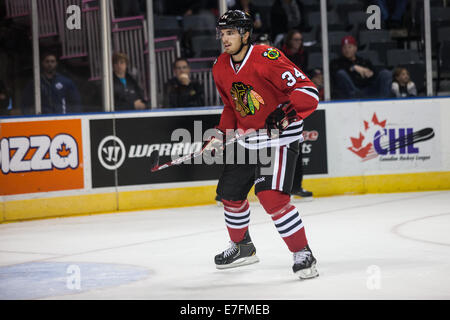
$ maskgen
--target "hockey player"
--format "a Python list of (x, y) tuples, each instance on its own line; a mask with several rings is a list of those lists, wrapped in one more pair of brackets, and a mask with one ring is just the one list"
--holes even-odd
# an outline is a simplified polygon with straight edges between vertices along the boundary
[(231, 239), (229, 248), (214, 257), (217, 269), (230, 268), (259, 262), (255, 247), (251, 240), (248, 229), (250, 218), (250, 211), (247, 195), (254, 183), (255, 192), (261, 204), (272, 219), (278, 231), (294, 258), (293, 270), (301, 279), (312, 278), (318, 276), (315, 259), (308, 245), (304, 227), (298, 211), (290, 202), (290, 194), (298, 152), (299, 144), (302, 140), (303, 120), (316, 109), (318, 102), (318, 91), (310, 80), (276, 48), (265, 45), (252, 45), (251, 40), (253, 22), (250, 15), (240, 10), (230, 10), (221, 16), (217, 23), (217, 33), (224, 47), (224, 52), (218, 58), (213, 68), (214, 81), (224, 104), (217, 135), (206, 142), (204, 148), (211, 151), (221, 150), (227, 129), (258, 130), (259, 136), (255, 139), (250, 138), (239, 143), (249, 149), (270, 148), (273, 161), (269, 175), (264, 169), (262, 164), (226, 164), (217, 187), (217, 193), (221, 198), (224, 206), (226, 226)]

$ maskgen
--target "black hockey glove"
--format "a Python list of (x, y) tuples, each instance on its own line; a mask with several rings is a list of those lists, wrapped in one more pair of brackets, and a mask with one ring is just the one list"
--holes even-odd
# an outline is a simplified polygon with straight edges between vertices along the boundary
[[(272, 139), (278, 135), (276, 133), (277, 131), (279, 136), (291, 123), (300, 120), (295, 109), (288, 101), (279, 105), (273, 112), (269, 114), (266, 120), (265, 127), (267, 129), (267, 133)], [(270, 132), (273, 130), (274, 132)]]

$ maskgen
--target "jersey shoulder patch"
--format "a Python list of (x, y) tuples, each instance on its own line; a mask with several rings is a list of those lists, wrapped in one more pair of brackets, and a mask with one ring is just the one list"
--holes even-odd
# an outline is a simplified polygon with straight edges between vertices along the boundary
[(276, 48), (272, 47), (268, 47), (265, 51), (262, 52), (262, 56), (270, 60), (276, 60), (281, 56), (280, 51)]

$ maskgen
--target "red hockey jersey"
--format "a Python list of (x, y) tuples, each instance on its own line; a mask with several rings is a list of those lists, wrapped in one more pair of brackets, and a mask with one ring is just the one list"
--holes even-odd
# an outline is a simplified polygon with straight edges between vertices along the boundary
[(273, 47), (265, 45), (251, 45), (238, 70), (234, 66), (230, 55), (225, 53), (220, 55), (213, 67), (213, 75), (215, 83), (224, 104), (223, 110), (218, 128), (224, 132), (228, 129), (264, 129), (266, 117), (280, 104), (289, 101), (293, 104), (299, 116), (304, 119), (316, 109), (319, 100), (317, 89), (304, 73), (295, 65), (279, 50)]

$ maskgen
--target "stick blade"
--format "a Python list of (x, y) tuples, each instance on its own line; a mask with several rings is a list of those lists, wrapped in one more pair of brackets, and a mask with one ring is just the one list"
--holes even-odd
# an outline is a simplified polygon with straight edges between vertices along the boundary
[(159, 152), (158, 150), (154, 150), (150, 155), (149, 159), (150, 163), (151, 171), (153, 172), (157, 171), (157, 168), (159, 164)]
[(419, 138), (426, 138), (427, 140), (433, 138), (435, 134), (433, 128), (430, 128), (428, 127), (423, 129), (419, 131), (418, 132)]

